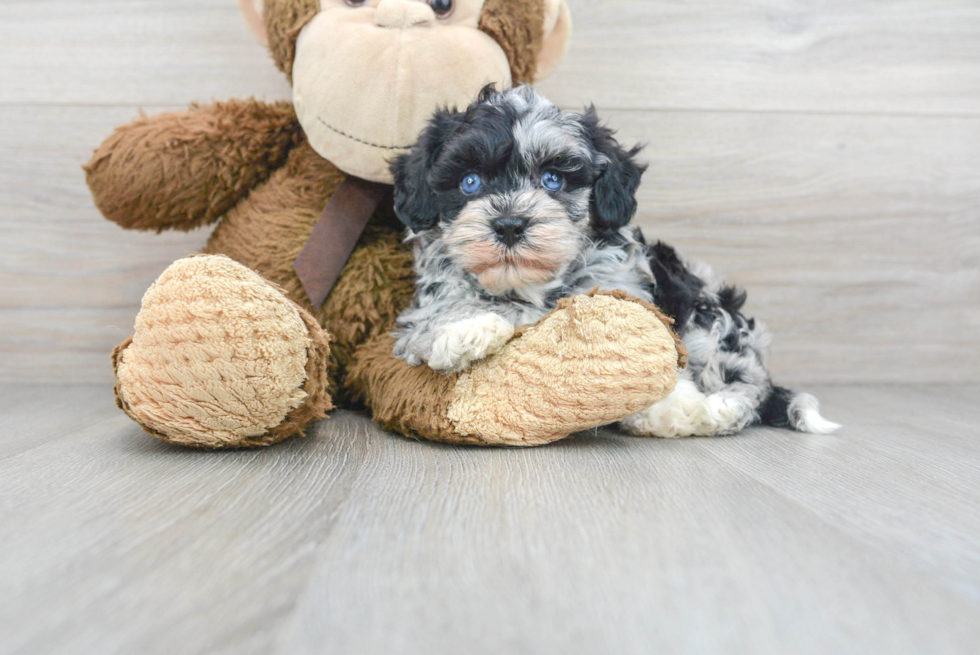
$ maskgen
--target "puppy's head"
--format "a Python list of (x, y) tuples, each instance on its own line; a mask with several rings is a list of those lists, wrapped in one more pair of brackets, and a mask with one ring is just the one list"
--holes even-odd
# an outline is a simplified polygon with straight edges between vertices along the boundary
[(639, 148), (626, 151), (614, 140), (612, 131), (600, 124), (593, 108), (581, 113), (563, 112), (525, 86), (498, 93), (488, 87), (466, 111), (441, 110), (432, 119), (411, 152), (393, 161), (396, 214), (413, 232), (444, 243), (448, 256), (459, 266), (476, 276), (481, 285), (495, 294), (546, 282), (560, 276), (588, 241), (626, 226), (636, 211), (635, 195), (644, 169), (634, 161)]

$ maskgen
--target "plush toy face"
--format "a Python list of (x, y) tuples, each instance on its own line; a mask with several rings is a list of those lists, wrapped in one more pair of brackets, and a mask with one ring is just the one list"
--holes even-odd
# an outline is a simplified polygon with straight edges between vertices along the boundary
[(570, 31), (570, 19), (563, 0), (265, 0), (265, 20), (269, 41), (278, 64), (292, 77), (296, 113), (313, 149), (347, 173), (372, 181), (391, 183), (390, 160), (408, 151), (431, 116), (440, 107), (466, 107), (487, 83), (503, 88), (547, 74), (564, 53)]
[(503, 88), (511, 85), (510, 65), (501, 47), (488, 35), (476, 29), (483, 0), (457, 0), (451, 14), (440, 19), (428, 3), (369, 0), (359, 7), (351, 7), (343, 0), (323, 0), (323, 10), (300, 32), (293, 68), (294, 103), (298, 117), (315, 151), (334, 162), (344, 162), (350, 174), (376, 181), (388, 181), (387, 159), (409, 149), (438, 103), (465, 107), (486, 83), (494, 83)]

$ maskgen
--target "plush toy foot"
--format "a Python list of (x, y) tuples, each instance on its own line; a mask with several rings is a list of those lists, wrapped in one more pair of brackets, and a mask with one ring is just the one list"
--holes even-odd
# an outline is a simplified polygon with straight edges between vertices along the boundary
[(531, 446), (553, 442), (573, 433), (623, 420), (668, 395), (676, 383), (678, 366), (685, 363), (686, 351), (668, 326), (672, 322), (651, 305), (617, 292), (597, 292), (564, 300), (555, 311), (521, 332), (497, 354), (476, 364), (461, 374), (443, 376), (424, 366), (413, 367), (392, 356), (393, 338), (381, 337), (361, 348), (347, 385), (368, 403), (380, 425), (409, 435), (446, 442), (486, 445)]
[(328, 390), (326, 364), (330, 339), (313, 317), (285, 297), (278, 288), (253, 271), (224, 256), (197, 256), (180, 260), (166, 270), (144, 296), (134, 336), (116, 348), (112, 356), (117, 379), (115, 390), (118, 405), (149, 433), (173, 444), (210, 448), (266, 446), (303, 432), (309, 424), (324, 417), (332, 406)]

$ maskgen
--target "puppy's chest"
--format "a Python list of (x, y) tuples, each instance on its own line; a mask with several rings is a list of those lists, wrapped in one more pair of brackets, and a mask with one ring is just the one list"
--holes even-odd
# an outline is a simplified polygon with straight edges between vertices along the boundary
[(632, 229), (624, 228), (617, 239), (584, 250), (577, 259), (564, 267), (548, 282), (516, 289), (496, 296), (480, 285), (475, 275), (466, 271), (453, 260), (442, 241), (415, 244), (416, 269), (419, 275), (416, 297), (409, 321), (428, 320), (439, 317), (444, 319), (455, 314), (470, 316), (477, 312), (489, 312), (499, 315), (517, 327), (535, 323), (556, 308), (560, 299), (590, 292), (597, 287), (602, 290), (620, 290), (649, 302), (654, 301), (655, 281), (644, 246), (635, 237)]
[(655, 281), (646, 258), (639, 249), (635, 250), (610, 249), (595, 251), (581, 261), (571, 266), (556, 280), (548, 284), (512, 292), (503, 296), (486, 297), (484, 301), (493, 306), (491, 311), (502, 316), (516, 326), (532, 324), (557, 307), (559, 299), (592, 292), (597, 286), (601, 291), (620, 290), (648, 302), (654, 301)]

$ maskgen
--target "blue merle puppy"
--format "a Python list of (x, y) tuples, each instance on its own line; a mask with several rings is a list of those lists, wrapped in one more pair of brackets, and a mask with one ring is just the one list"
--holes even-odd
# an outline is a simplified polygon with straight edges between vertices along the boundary
[(414, 301), (397, 321), (395, 354), (412, 365), (426, 364), (437, 371), (456, 372), (500, 349), (513, 336), (515, 327), (535, 323), (565, 297), (588, 292), (594, 288), (619, 289), (657, 305), (676, 321), (675, 327), (690, 352), (690, 361), (671, 395), (620, 423), (631, 433), (664, 437), (731, 434), (755, 422), (823, 434), (839, 427), (820, 416), (816, 398), (772, 385), (765, 362), (769, 336), (763, 325), (740, 314), (746, 294), (722, 282), (705, 266), (680, 258), (670, 245), (646, 243), (640, 229), (628, 225), (637, 209), (635, 197), (644, 168), (634, 160), (640, 149), (624, 150), (592, 109), (579, 113), (562, 111), (524, 85), (501, 93), (489, 88), (465, 111), (439, 110), (411, 152), (393, 161), (396, 215), (408, 226), (418, 277)]

